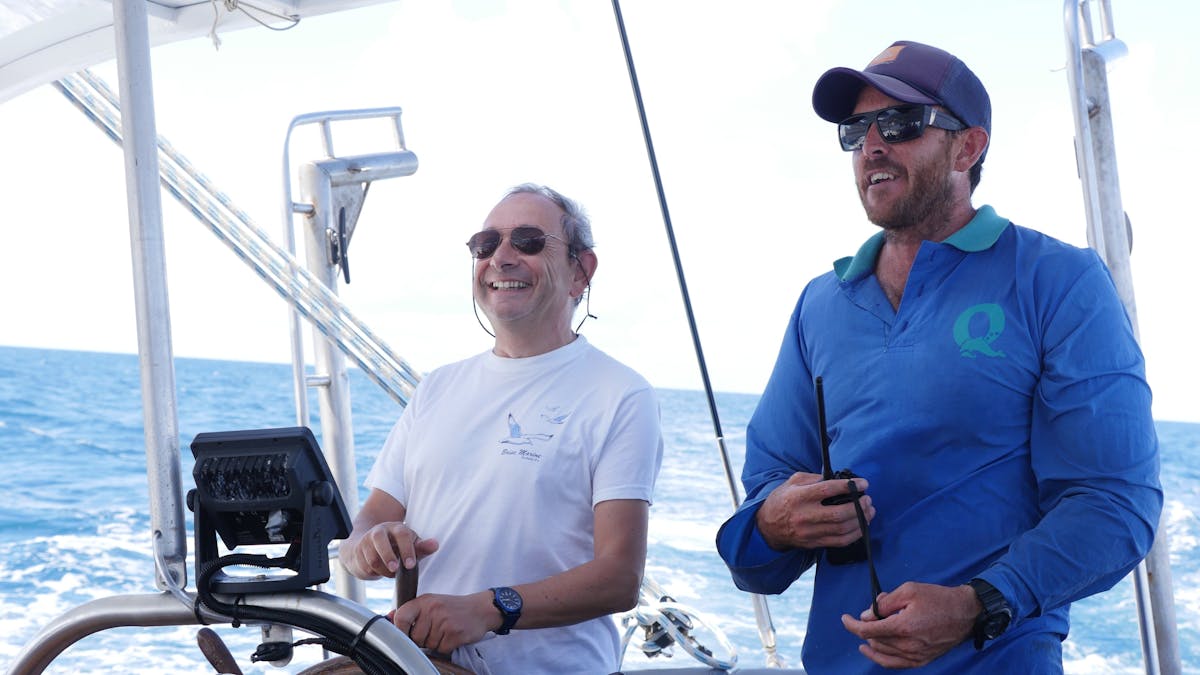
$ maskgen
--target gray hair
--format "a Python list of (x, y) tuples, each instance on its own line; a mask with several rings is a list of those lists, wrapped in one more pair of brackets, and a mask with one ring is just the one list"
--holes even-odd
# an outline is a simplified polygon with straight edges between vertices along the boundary
[(561, 224), (568, 239), (569, 252), (573, 256), (581, 251), (595, 248), (590, 220), (584, 209), (577, 202), (546, 186), (533, 183), (523, 183), (512, 188), (505, 194), (504, 198), (518, 194), (534, 194), (539, 195), (549, 200), (565, 212), (561, 219)]

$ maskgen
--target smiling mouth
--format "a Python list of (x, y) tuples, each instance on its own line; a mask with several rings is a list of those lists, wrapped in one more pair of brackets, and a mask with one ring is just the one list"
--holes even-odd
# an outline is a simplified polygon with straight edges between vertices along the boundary
[(530, 286), (528, 283), (520, 281), (496, 281), (489, 284), (490, 287), (495, 290), (509, 290), (526, 288)]
[(868, 185), (875, 185), (885, 181), (893, 180), (897, 177), (894, 173), (880, 171), (869, 174), (868, 178)]

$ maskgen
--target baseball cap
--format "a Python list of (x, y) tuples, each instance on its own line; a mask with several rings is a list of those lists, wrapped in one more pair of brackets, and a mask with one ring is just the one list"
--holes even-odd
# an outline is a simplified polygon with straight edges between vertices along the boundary
[(980, 126), (991, 134), (991, 112), (990, 99), (985, 88), (978, 78), (960, 59), (941, 49), (911, 41), (897, 41), (872, 60), (862, 71), (841, 67), (828, 70), (818, 79), (813, 92), (813, 108), (822, 119), (836, 123), (852, 115), (859, 93), (864, 85), (870, 85), (890, 96), (906, 103), (942, 105), (968, 126)]

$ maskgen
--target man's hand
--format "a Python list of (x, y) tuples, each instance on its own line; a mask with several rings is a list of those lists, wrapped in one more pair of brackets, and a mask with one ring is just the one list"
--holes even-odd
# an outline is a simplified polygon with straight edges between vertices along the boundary
[(433, 539), (422, 539), (403, 522), (382, 522), (372, 527), (356, 539), (347, 540), (343, 545), (349, 547), (349, 559), (342, 557), (343, 562), (352, 573), (360, 578), (394, 577), (402, 564), (405, 569), (414, 569), (417, 560), (435, 552), (438, 548), (438, 542)]
[[(797, 548), (809, 549), (842, 547), (853, 543), (862, 536), (854, 504), (849, 502), (844, 504), (827, 506), (821, 504), (823, 499), (848, 493), (845, 479), (825, 481), (820, 474), (797, 472), (770, 493), (757, 512), (756, 521), (759, 530), (770, 547), (781, 551)], [(875, 516), (875, 510), (870, 497), (865, 495), (858, 499), (868, 522)], [(869, 485), (866, 479), (858, 477), (853, 479), (859, 492), (865, 493)]]
[(435, 552), (439, 548), (436, 539), (422, 539), (404, 523), (408, 512), (404, 505), (382, 490), (373, 489), (355, 517), (353, 530), (350, 535), (339, 547), (339, 559), (345, 569), (357, 578), (368, 580), (383, 577), (394, 577), (402, 564), (407, 570), (415, 567), (417, 560)]
[(976, 618), (983, 608), (970, 586), (947, 587), (908, 581), (890, 593), (881, 593), (877, 599), (880, 611), (886, 618), (878, 620), (870, 607), (864, 610), (857, 621), (849, 615), (842, 615), (842, 621), (847, 630), (866, 641), (858, 650), (877, 664), (887, 668), (911, 668), (926, 665), (962, 642), (970, 635)]
[(432, 594), (419, 596), (389, 613), (388, 618), (401, 630), (407, 633), (414, 643), (420, 647), (430, 649), (440, 654), (449, 655), (456, 647), (480, 641), (489, 631), (499, 628), (502, 623), (502, 617), (493, 603), (493, 595), (491, 590), (464, 596)]

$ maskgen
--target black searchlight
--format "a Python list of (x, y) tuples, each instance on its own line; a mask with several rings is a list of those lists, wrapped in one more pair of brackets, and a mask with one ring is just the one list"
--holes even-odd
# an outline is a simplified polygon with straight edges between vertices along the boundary
[[(349, 514), (322, 453), (310, 429), (304, 427), (199, 433), (190, 446), (196, 461), (193, 472), (196, 488), (187, 494), (187, 506), (193, 511), (197, 576), (212, 578), (207, 591), (234, 594), (262, 593), (297, 590), (327, 582), (330, 576), (328, 548), (331, 540), (348, 538), (351, 528)], [(283, 558), (237, 555), (218, 557), (217, 535), (231, 553), (239, 546), (289, 545)], [(234, 564), (291, 569), (295, 574), (228, 576), (216, 569)]]

